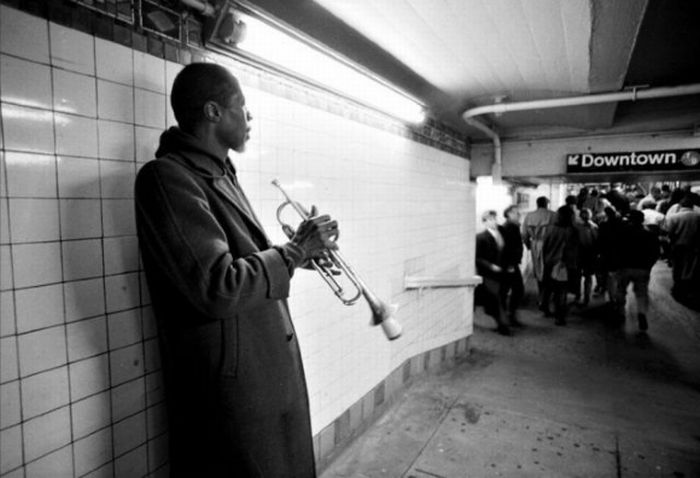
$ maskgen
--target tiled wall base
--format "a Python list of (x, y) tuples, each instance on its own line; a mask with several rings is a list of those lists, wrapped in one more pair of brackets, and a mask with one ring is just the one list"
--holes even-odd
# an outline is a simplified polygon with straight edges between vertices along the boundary
[(468, 336), (434, 349), (426, 351), (407, 360), (376, 386), (315, 436), (313, 440), (318, 472), (322, 471), (358, 436), (367, 429), (387, 410), (399, 395), (403, 391), (415, 380), (427, 373), (431, 373), (453, 367), (457, 359), (468, 356), (470, 348), (470, 337)]

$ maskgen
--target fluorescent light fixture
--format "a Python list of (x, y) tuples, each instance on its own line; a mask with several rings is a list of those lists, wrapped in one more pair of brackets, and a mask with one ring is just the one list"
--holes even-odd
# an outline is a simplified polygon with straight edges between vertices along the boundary
[(247, 25), (245, 39), (236, 46), (242, 50), (329, 89), (404, 121), (411, 123), (421, 123), (425, 118), (424, 109), (421, 104), (394, 88), (354, 68), (338, 57), (314, 47), (296, 37), (253, 16), (241, 13), (240, 18)]

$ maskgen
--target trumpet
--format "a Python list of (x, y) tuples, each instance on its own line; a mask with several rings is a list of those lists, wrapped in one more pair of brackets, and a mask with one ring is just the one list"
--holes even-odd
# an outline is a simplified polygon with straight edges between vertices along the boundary
[[(399, 306), (392, 304), (387, 304), (379, 299), (366, 285), (363, 280), (344, 259), (338, 250), (327, 249), (327, 253), (330, 260), (345, 276), (355, 289), (354, 293), (348, 295), (336, 278), (330, 268), (323, 265), (316, 259), (311, 260), (312, 267), (317, 271), (342, 303), (349, 306), (355, 304), (362, 296), (367, 301), (372, 313), (372, 318), (370, 324), (373, 326), (380, 325), (388, 340), (394, 340), (402, 334), (402, 327), (393, 317)], [(291, 238), (296, 231), (281, 219), (282, 211), (289, 205), (305, 220), (310, 219), (310, 214), (297, 202), (291, 199), (278, 180), (274, 179), (271, 184), (278, 188), (286, 199), (278, 208), (276, 213), (277, 219), (286, 235)]]

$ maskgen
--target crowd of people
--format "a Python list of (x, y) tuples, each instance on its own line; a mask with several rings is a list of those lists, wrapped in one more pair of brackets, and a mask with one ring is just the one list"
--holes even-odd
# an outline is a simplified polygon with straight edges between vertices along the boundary
[(642, 333), (648, 329), (649, 296), (648, 292), (651, 270), (660, 258), (672, 267), (672, 298), (688, 307), (700, 309), (700, 196), (688, 187), (672, 189), (667, 185), (652, 188), (647, 192), (617, 185), (607, 190), (581, 188), (578, 193), (567, 196), (564, 204), (555, 211), (549, 208), (549, 200), (544, 196), (537, 198), (535, 210), (526, 214), (520, 225), (518, 206), (510, 206), (504, 210), (504, 223), (499, 225), (496, 211), (488, 210), (481, 216), (485, 229), (476, 236), (476, 267), (484, 282), (476, 290), (475, 304), (483, 305), (486, 313), (495, 319), (498, 333), (510, 336), (512, 328), (523, 326), (516, 315), (524, 294), (521, 266), (525, 249), (529, 252), (530, 261), (528, 269), (537, 283), (537, 307), (547, 317), (553, 317), (555, 325), (566, 326), (567, 312), (572, 305), (584, 308), (589, 306), (593, 295), (604, 298), (611, 323), (624, 323), (628, 290), (631, 284), (635, 296), (637, 324)]

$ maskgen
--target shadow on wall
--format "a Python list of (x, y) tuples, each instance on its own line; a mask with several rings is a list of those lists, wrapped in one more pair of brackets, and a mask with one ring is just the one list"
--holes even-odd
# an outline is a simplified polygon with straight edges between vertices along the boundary
[(136, 164), (132, 162), (100, 160), (100, 181), (75, 183), (62, 195), (77, 198), (62, 200), (61, 217), (64, 235), (63, 250), (68, 348), (74, 435), (76, 441), (86, 438), (84, 446), (75, 447), (75, 476), (113, 465), (116, 476), (142, 476), (162, 466), (167, 460), (167, 441), (165, 412), (156, 326), (150, 307), (144, 279), (141, 274), (133, 209), (133, 188)]

